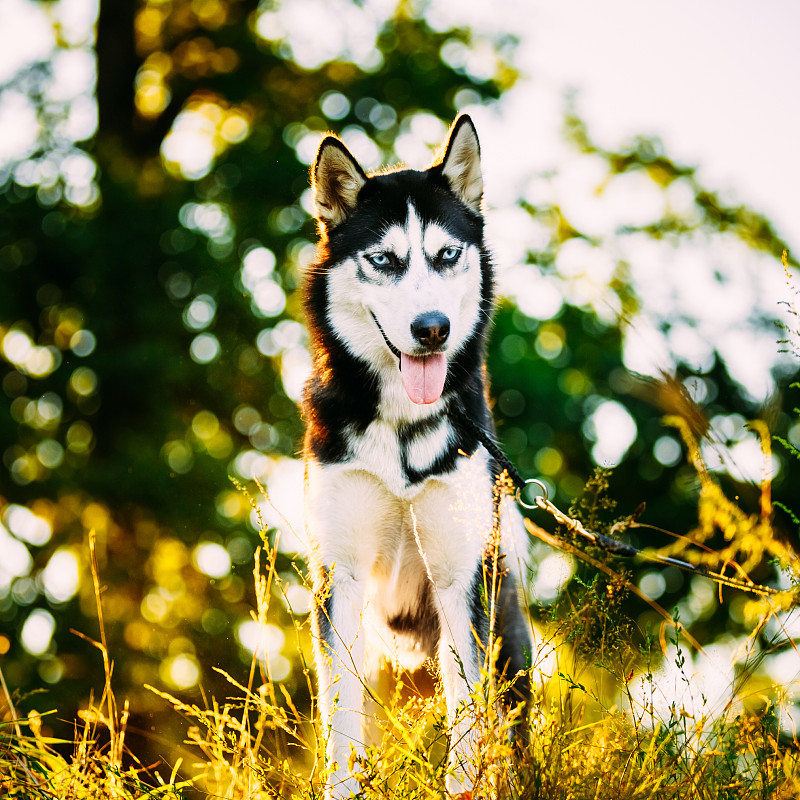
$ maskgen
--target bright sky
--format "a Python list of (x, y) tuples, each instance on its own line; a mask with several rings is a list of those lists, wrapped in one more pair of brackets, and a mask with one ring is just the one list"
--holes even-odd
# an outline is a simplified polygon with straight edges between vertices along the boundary
[[(715, 188), (731, 190), (742, 201), (764, 211), (796, 248), (800, 248), (800, 158), (797, 145), (800, 126), (800, 50), (795, 39), (800, 28), (800, 4), (793, 0), (701, 0), (556, 0), (497, 0), (491, 3), (452, 4), (444, 0), (434, 0), (435, 19), (469, 22), (479, 30), (510, 30), (519, 35), (518, 64), (529, 77), (507, 97), (501, 136), (505, 152), (551, 164), (554, 145), (544, 131), (561, 108), (560, 93), (568, 87), (579, 90), (577, 108), (589, 123), (591, 133), (602, 146), (617, 147), (636, 134), (660, 135), (670, 156), (685, 163), (702, 166), (701, 177)], [(527, 146), (524, 156), (519, 154), (518, 142)]]
[[(484, 150), (507, 154), (506, 171), (519, 173), (519, 163), (551, 165), (559, 142), (553, 141), (564, 87), (579, 89), (578, 110), (589, 122), (591, 132), (602, 145), (615, 148), (639, 132), (661, 135), (672, 158), (700, 166), (705, 181), (764, 211), (794, 247), (800, 250), (800, 158), (797, 145), (800, 126), (800, 50), (795, 43), (800, 24), (800, 4), (793, 0), (702, 0), (649, 0), (497, 0), (491, 3), (453, 4), (444, 0), (432, 0), (434, 18), (471, 23), (479, 30), (512, 30), (521, 37), (517, 61), (529, 77), (506, 98), (502, 132), (503, 146)], [(27, 0), (4, 0), (0, 7), (0, 81), (8, 78), (19, 63), (46, 56), (54, 42), (46, 12)], [(68, 40), (80, 41), (96, 12), (97, 0), (62, 0), (50, 6)], [(374, 34), (377, 20), (391, 8), (388, 0), (372, 0), (360, 11), (350, 3), (333, 3), (363, 22), (350, 21), (347, 33), (354, 51)], [(1, 151), (11, 150), (26, 128), (22, 99), (14, 95), (6, 100)], [(287, 33), (294, 17), (306, 17), (308, 0), (281, 3)], [(61, 77), (79, 66), (64, 62)], [(320, 43), (309, 37), (309, 44), (318, 54)], [(493, 132), (481, 130), (484, 140)]]
[(602, 145), (613, 146), (638, 133), (660, 134), (670, 155), (685, 163), (702, 165), (701, 178), (714, 187), (733, 190), (740, 199), (765, 212), (795, 248), (800, 248), (800, 88), (800, 47), (796, 44), (800, 23), (800, 4), (793, 0), (702, 0), (604, 0), (598, 3), (587, 0), (529, 0), (531, 22), (523, 61), (535, 77), (549, 86), (569, 85), (580, 89), (578, 108), (588, 119), (592, 132)]

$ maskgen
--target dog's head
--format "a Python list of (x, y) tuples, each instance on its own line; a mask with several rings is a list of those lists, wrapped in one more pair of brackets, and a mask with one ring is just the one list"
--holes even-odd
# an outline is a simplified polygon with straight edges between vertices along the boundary
[(483, 244), (483, 220), (480, 209), (483, 188), (478, 137), (470, 117), (462, 114), (452, 126), (442, 159), (425, 171), (405, 169), (367, 175), (340, 139), (328, 135), (321, 143), (312, 172), (315, 209), (321, 235), (318, 269), (326, 276), (325, 309), (321, 309), (334, 336), (353, 356), (379, 369), (399, 369), (405, 391), (414, 404), (428, 404), (439, 400), (455, 357), (481, 337), (488, 318), (492, 291), (491, 267)]

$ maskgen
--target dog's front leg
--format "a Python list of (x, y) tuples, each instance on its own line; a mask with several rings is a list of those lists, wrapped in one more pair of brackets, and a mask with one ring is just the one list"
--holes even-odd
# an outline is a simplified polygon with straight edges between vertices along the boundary
[(472, 704), (472, 692), (480, 680), (479, 650), (468, 611), (470, 604), (468, 587), (458, 580), (447, 586), (439, 586), (436, 591), (441, 630), (438, 656), (446, 697), (450, 735), (449, 770), (446, 781), (447, 791), (453, 794), (472, 789), (480, 757), (478, 750), (480, 734), (477, 728), (478, 719)]
[(351, 572), (334, 566), (328, 573), (327, 597), (317, 609), (319, 633), (316, 644), (316, 657), (319, 685), (319, 702), (322, 725), (327, 736), (326, 760), (330, 772), (326, 792), (330, 798), (349, 797), (359, 791), (359, 783), (351, 776), (349, 767), (352, 751), (358, 758), (364, 754), (362, 729), (363, 711), (364, 637), (363, 625), (364, 581), (358, 580)]
[(482, 557), (492, 527), (491, 481), (482, 474), (475, 475), (467, 472), (468, 494), (459, 483), (454, 486), (436, 485), (422, 493), (413, 503), (416, 513), (418, 541), (434, 591), (433, 596), (440, 622), (439, 663), (446, 697), (450, 730), (450, 749), (447, 791), (452, 794), (473, 789), (480, 760), (479, 745), (482, 734), (478, 728), (479, 719), (472, 704), (472, 694), (481, 677), (482, 651), (480, 642), (486, 631), (476, 631), (476, 603), (480, 604)]
[(323, 734), (327, 736), (327, 766), (331, 770), (326, 789), (327, 798), (348, 797), (359, 790), (359, 784), (350, 774), (351, 752), (363, 757), (364, 747), (362, 736), (366, 630), (365, 611), (369, 581), (378, 553), (383, 531), (395, 529), (399, 518), (398, 501), (390, 496), (378, 481), (366, 473), (322, 466), (312, 462), (307, 465), (306, 520), (313, 547), (315, 566), (315, 587), (317, 599), (315, 647), (319, 686), (319, 705)]

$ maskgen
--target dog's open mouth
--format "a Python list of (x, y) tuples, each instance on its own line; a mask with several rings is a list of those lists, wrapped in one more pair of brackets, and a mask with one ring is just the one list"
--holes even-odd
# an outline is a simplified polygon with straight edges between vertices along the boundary
[(401, 352), (392, 344), (374, 314), (370, 312), (390, 351), (398, 358), (403, 384), (409, 398), (416, 404), (429, 404), (438, 400), (442, 393), (447, 375), (447, 362), (443, 353), (439, 352), (421, 356), (413, 356)]

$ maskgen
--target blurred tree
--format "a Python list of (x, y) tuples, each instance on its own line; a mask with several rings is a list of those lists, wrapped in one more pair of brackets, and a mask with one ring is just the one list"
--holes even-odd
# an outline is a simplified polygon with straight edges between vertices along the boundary
[[(781, 393), (797, 369), (796, 359), (778, 357), (775, 311), (761, 308), (759, 283), (769, 278), (756, 270), (770, 267), (779, 281), (779, 262), (787, 247), (764, 217), (744, 206), (730, 206), (697, 181), (694, 169), (670, 162), (658, 140), (640, 138), (618, 153), (596, 147), (568, 99), (564, 134), (590, 166), (597, 182), (587, 181), (584, 192), (597, 206), (613, 202), (618, 181), (628, 180), (630, 222), (592, 224), (588, 232), (555, 202), (551, 203), (539, 177), (535, 204), (523, 197), (520, 202), (538, 228), (531, 229), (542, 245), (527, 252), (527, 265), (514, 270), (516, 306), (501, 307), (490, 363), (501, 441), (526, 474), (543, 478), (564, 509), (577, 496), (593, 464), (614, 466), (606, 496), (611, 502), (598, 516), (608, 524), (632, 514), (644, 500), (648, 507), (642, 518), (652, 529), (627, 532), (626, 538), (639, 547), (663, 547), (673, 539), (664, 530), (683, 535), (697, 527), (698, 475), (685, 457), (686, 448), (677, 429), (664, 426), (664, 416), (681, 417), (702, 444), (702, 455), (725, 489), (750, 513), (758, 513), (764, 460), (757, 435), (747, 427), (749, 419), (764, 418), (776, 434), (789, 430), (792, 441), (800, 441), (800, 425), (785, 408)], [(723, 632), (745, 633), (744, 595), (734, 596), (731, 603), (719, 604), (711, 583), (670, 569), (621, 562), (648, 596), (669, 610), (677, 607), (683, 624), (701, 644), (712, 641)], [(725, 285), (740, 268), (729, 259), (751, 260), (756, 269), (739, 275), (738, 292), (753, 304), (730, 318), (739, 341), (765, 342), (775, 383), (768, 399), (754, 395), (737, 371), (733, 353), (719, 350), (720, 339), (706, 342), (702, 314), (716, 305), (701, 293), (714, 290), (734, 301)], [(630, 341), (636, 339), (643, 326), (649, 346), (663, 350), (676, 371), (655, 379), (632, 374)], [(771, 457), (772, 491), (791, 508), (798, 477), (797, 463), (775, 452)], [(671, 281), (658, 282), (658, 271), (681, 263), (674, 255), (681, 247), (697, 249), (694, 271)], [(621, 610), (638, 621), (641, 630), (660, 621), (659, 614), (631, 596)], [(797, 529), (789, 513), (775, 515), (777, 533), (797, 546)], [(756, 580), (775, 580), (775, 564), (763, 562), (753, 574)], [(548, 548), (538, 544), (533, 563), (549, 569)], [(576, 564), (575, 579), (590, 580), (596, 570)], [(636, 204), (660, 209), (644, 224)], [(725, 541), (721, 530), (708, 545), (721, 550)], [(646, 284), (655, 283), (676, 295), (655, 294)], [(634, 265), (636, 257), (651, 260), (648, 266)], [(556, 600), (556, 594), (544, 594), (545, 604)]]
[[(228, 696), (214, 666), (239, 674), (251, 656), (252, 563), (259, 521), (228, 475), (254, 489), (254, 476), (274, 487), (300, 487), (296, 458), (302, 429), (296, 406), (308, 362), (296, 288), (314, 249), (307, 174), (321, 132), (335, 127), (369, 169), (436, 146), (458, 109), (495, 101), (514, 81), (513, 36), (492, 40), (493, 76), (470, 73), (467, 55), (480, 37), (470, 30), (435, 31), (405, 3), (386, 21), (345, 0), (330, 3), (312, 32), (298, 20), (298, 2), (271, 4), (242, 0), (118, 0), (101, 4), (97, 27), (97, 128), (84, 150), (52, 147), (48, 138), (6, 173), (0, 196), (0, 369), (0, 434), (5, 475), (0, 483), (0, 547), (10, 555), (0, 566), (0, 652), (7, 681), (24, 693), (46, 681), (50, 694), (27, 704), (59, 708), (59, 718), (72, 719), (75, 702), (101, 683), (99, 658), (70, 628), (96, 635), (85, 539), (90, 528), (98, 535), (106, 621), (119, 694), (130, 697), (140, 727), (155, 729), (172, 746), (182, 740), (179, 717), (141, 687), (148, 682), (177, 691)], [(723, 233), (774, 255), (785, 247), (764, 218), (745, 208), (730, 208), (647, 140), (620, 154), (598, 150), (575, 116), (567, 114), (567, 133), (579, 151), (603, 161), (608, 181), (627, 174), (643, 175), (660, 192), (681, 181), (691, 192), (683, 211), (601, 237), (586, 232), (554, 202), (521, 198), (519, 205), (546, 234), (518, 273), (523, 289), (560, 292), (550, 317), (540, 319), (525, 302), (501, 304), (489, 356), (501, 443), (524, 472), (546, 478), (563, 507), (579, 494), (596, 461), (618, 463), (610, 489), (621, 515), (647, 500), (649, 521), (680, 533), (693, 526), (697, 479), (683, 461), (679, 437), (659, 422), (665, 412), (691, 417), (699, 435), (710, 430), (734, 442), (747, 437), (743, 422), (760, 411), (717, 356), (700, 376), (686, 363), (672, 382), (639, 381), (624, 365), (625, 326), (640, 306), (624, 257), (617, 259), (605, 282), (615, 313), (574, 295), (559, 259), (577, 242), (593, 253), (608, 248), (614, 234), (663, 241)], [(663, 605), (685, 604), (684, 620), (697, 637), (709, 641), (729, 625), (728, 608), (700, 602), (683, 576), (667, 574), (658, 597)], [(281, 644), (290, 614), (282, 598), (275, 598), (270, 668), (302, 702), (307, 701), (299, 651)], [(277, 567), (294, 589), (290, 598), (301, 615), (309, 600), (284, 554)], [(786, 459), (774, 484), (789, 506), (798, 466)], [(777, 433), (797, 438), (799, 430), (777, 401), (768, 410)], [(611, 452), (600, 431), (610, 426), (618, 434)], [(754, 490), (741, 486), (744, 502), (756, 503)], [(75, 187), (76, 165), (83, 169), (80, 192)], [(646, 620), (647, 608), (629, 607)]]

